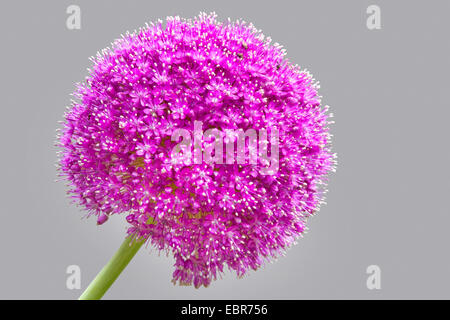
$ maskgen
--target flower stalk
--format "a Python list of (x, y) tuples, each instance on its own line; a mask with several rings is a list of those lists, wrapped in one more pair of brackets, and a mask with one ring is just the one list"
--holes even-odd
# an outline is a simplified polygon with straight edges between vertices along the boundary
[(124, 241), (120, 247), (114, 255), (98, 274), (79, 298), (79, 300), (100, 300), (106, 292), (111, 286), (145, 242), (145, 239), (139, 239), (132, 235), (129, 235)]

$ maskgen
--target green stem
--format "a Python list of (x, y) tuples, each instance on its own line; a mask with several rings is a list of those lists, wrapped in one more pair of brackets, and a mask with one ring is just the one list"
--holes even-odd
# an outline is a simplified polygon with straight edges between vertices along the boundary
[(102, 298), (105, 293), (110, 287), (135, 255), (146, 240), (136, 238), (132, 236), (128, 236), (115, 254), (103, 268), (79, 298), (79, 300), (98, 300)]

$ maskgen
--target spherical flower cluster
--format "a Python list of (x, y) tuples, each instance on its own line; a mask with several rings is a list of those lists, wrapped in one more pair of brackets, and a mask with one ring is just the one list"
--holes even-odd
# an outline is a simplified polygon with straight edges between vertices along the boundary
[[(316, 83), (310, 74), (287, 60), (283, 49), (250, 25), (241, 21), (222, 23), (217, 21), (215, 14), (201, 14), (193, 20), (168, 17), (165, 24), (161, 21), (124, 36), (94, 58), (92, 67), (85, 81), (77, 85), (76, 99), (66, 114), (59, 141), (61, 147), (60, 172), (69, 182), (70, 194), (101, 224), (114, 214), (126, 213), (130, 225), (128, 233), (144, 237), (157, 249), (172, 253), (175, 259), (173, 282), (184, 285), (206, 286), (228, 267), (242, 277), (250, 268), (255, 270), (267, 260), (278, 257), (305, 232), (307, 218), (317, 211), (322, 200), (328, 172), (334, 168), (336, 156), (330, 151), (329, 116), (327, 108), (321, 106)], [(175, 129), (194, 130), (194, 121), (202, 121), (203, 128), (254, 130), (277, 128), (279, 135), (278, 169), (270, 174), (260, 173), (264, 163), (181, 163), (173, 161), (172, 152), (177, 143), (171, 136)]]

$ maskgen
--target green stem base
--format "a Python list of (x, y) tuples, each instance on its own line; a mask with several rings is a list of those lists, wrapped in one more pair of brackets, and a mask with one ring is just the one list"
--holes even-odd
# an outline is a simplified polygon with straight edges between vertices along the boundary
[(128, 236), (114, 255), (98, 274), (79, 298), (79, 300), (100, 300), (106, 292), (111, 286), (138, 251), (145, 241), (142, 239), (137, 239), (133, 236)]

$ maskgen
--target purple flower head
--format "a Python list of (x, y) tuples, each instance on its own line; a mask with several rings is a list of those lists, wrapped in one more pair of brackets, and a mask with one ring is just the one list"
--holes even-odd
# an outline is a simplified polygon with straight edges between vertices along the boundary
[[(241, 276), (251, 269), (257, 270), (265, 261), (280, 255), (303, 234), (307, 218), (317, 211), (322, 200), (327, 174), (335, 167), (335, 155), (330, 151), (329, 116), (327, 107), (321, 107), (316, 84), (311, 75), (285, 59), (285, 51), (277, 44), (273, 44), (251, 25), (241, 21), (224, 23), (217, 22), (215, 14), (201, 14), (195, 19), (168, 18), (164, 27), (161, 21), (115, 41), (111, 49), (104, 50), (95, 58), (93, 67), (85, 82), (78, 84), (76, 92), (77, 100), (66, 114), (60, 141), (62, 152), (59, 171), (70, 183), (70, 194), (102, 225), (111, 215), (125, 213), (130, 226), (128, 232), (145, 238), (157, 249), (172, 253), (175, 259), (173, 281), (183, 285), (208, 286), (227, 266)], [(278, 133), (277, 158), (263, 158), (253, 162), (225, 161), (225, 156), (237, 154), (237, 150), (223, 152), (224, 162), (195, 161), (195, 144), (205, 146), (209, 141), (196, 136), (193, 122), (201, 122), (203, 130), (215, 128), (222, 133), (253, 130), (257, 133), (267, 129), (268, 142), (264, 145), (270, 151), (275, 142), (269, 137), (275, 127)], [(183, 128), (192, 138), (192, 161), (174, 161), (172, 154), (179, 140), (173, 139), (172, 132)], [(252, 152), (260, 150), (264, 144), (252, 145), (250, 139), (244, 140), (245, 151), (240, 158), (249, 159)], [(262, 170), (272, 162), (276, 162), (277, 169), (265, 174)], [(227, 134), (224, 141), (231, 144), (237, 141), (236, 135)]]

